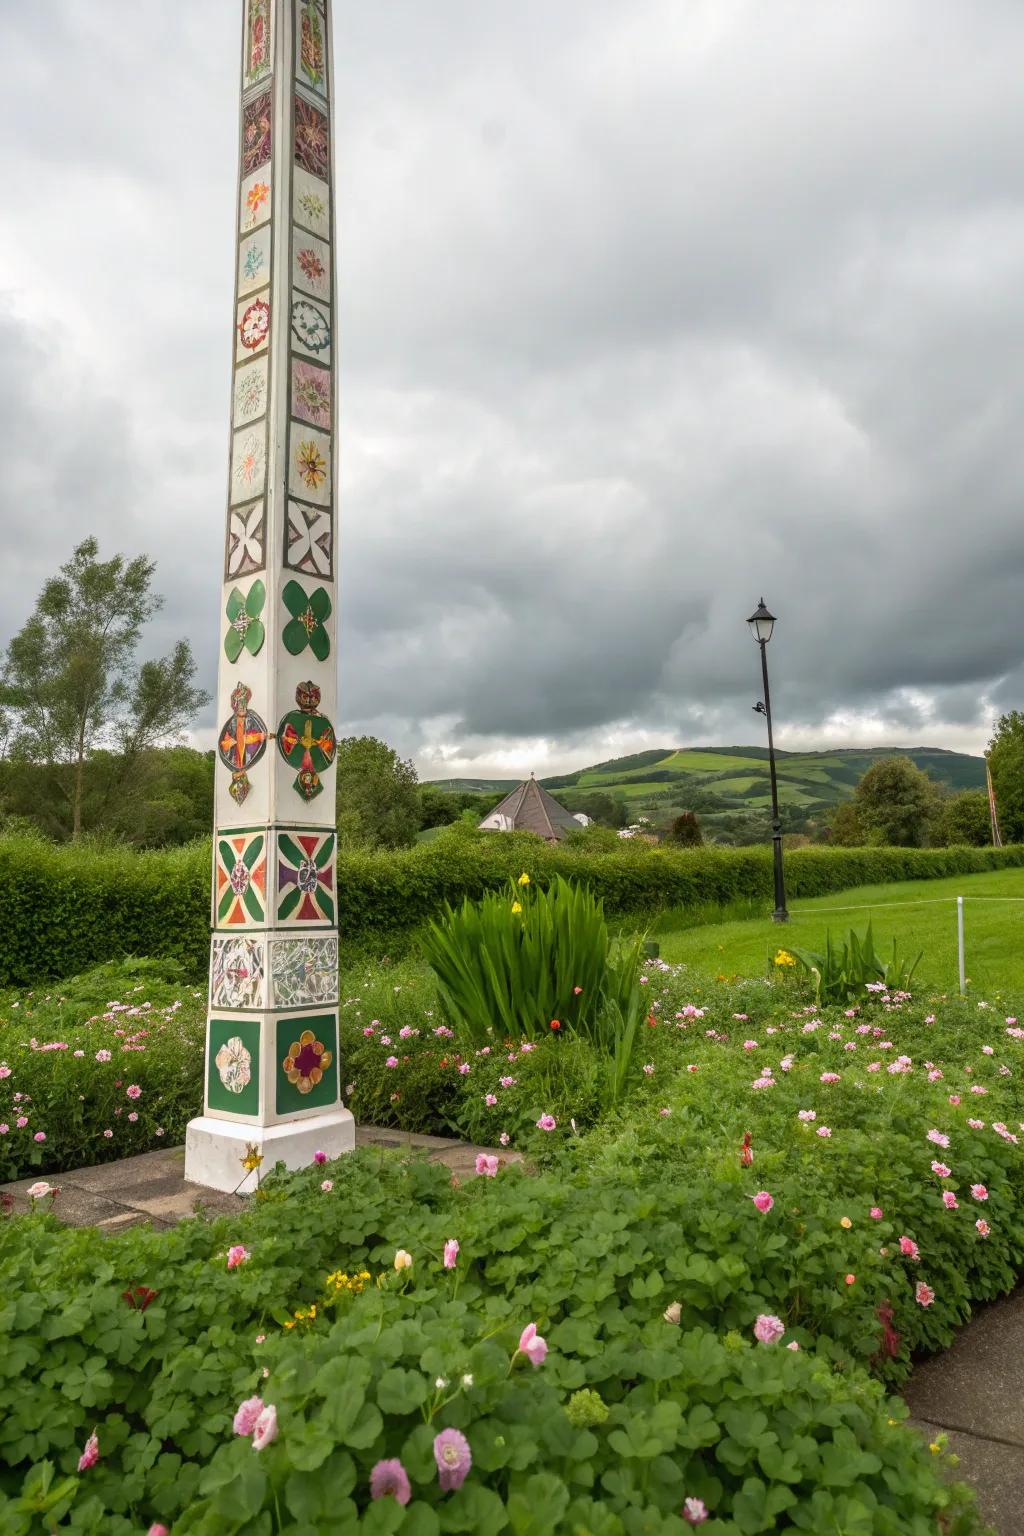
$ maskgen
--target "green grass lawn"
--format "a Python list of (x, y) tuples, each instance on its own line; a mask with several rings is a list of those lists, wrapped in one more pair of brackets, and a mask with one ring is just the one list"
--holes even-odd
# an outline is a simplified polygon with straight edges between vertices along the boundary
[(852, 926), (862, 931), (871, 920), (877, 949), (884, 955), (896, 937), (901, 954), (925, 952), (914, 982), (952, 993), (958, 988), (956, 896), (964, 895), (966, 972), (971, 995), (993, 998), (999, 991), (1024, 987), (1024, 868), (996, 872), (952, 878), (861, 887), (822, 898), (791, 902), (791, 922), (783, 928), (765, 916), (693, 927), (693, 914), (670, 910), (651, 927), (651, 936), (659, 940), (662, 958), (673, 963), (683, 962), (704, 973), (753, 976), (764, 975), (769, 954), (788, 944), (820, 951), (829, 928), (836, 937)]

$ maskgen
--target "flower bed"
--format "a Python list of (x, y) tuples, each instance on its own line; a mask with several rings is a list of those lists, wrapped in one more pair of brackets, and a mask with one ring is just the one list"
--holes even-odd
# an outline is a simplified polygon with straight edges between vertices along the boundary
[(155, 1147), (181, 1143), (188, 1120), (201, 1110), (205, 993), (186, 983), (174, 961), (138, 961), (100, 967), (52, 992), (42, 989), (0, 1000), (0, 1182), (36, 1173), (52, 1173), (120, 1158)]
[(136, 1230), (111, 1241), (89, 1231), (60, 1231), (47, 1213), (9, 1222), (0, 1242), (5, 1347), (0, 1376), (0, 1528), (19, 1536), (56, 1529), (127, 1536), (157, 1522), (176, 1536), (192, 1533), (450, 1532), (677, 1536), (698, 1523), (711, 1535), (781, 1530), (879, 1532), (891, 1536), (965, 1535), (979, 1529), (965, 1491), (941, 1486), (932, 1456), (862, 1365), (885, 1341), (866, 1294), (836, 1287), (831, 1309), (799, 1294), (790, 1239), (799, 1219), (781, 1180), (772, 1210), (760, 1211), (732, 1169), (692, 1186), (669, 1174), (502, 1170), (456, 1189), (441, 1168), (362, 1153), (273, 1184), (237, 1223), (188, 1223), (160, 1235)]

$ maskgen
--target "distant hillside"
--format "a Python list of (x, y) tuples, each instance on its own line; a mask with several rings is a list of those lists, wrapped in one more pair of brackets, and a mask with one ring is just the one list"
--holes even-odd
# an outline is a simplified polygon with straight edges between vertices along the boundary
[[(540, 781), (572, 810), (587, 793), (626, 799), (630, 817), (645, 815), (657, 824), (666, 824), (683, 810), (695, 810), (708, 834), (726, 842), (756, 840), (771, 803), (767, 746), (727, 746), (648, 750)], [(776, 752), (780, 802), (786, 831), (808, 830), (842, 800), (848, 798), (865, 771), (879, 758), (905, 754), (948, 790), (985, 787), (984, 759), (935, 747), (835, 749), (823, 752)], [(435, 782), (439, 788), (492, 794), (512, 788), (515, 780), (453, 779)]]

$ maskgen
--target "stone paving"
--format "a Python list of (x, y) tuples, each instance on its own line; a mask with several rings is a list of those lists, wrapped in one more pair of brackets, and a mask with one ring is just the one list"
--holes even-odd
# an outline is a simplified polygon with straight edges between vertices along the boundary
[[(1024, 1536), (1024, 1289), (980, 1312), (958, 1335), (951, 1349), (918, 1365), (904, 1391), (914, 1425), (931, 1441), (944, 1430), (961, 1462), (954, 1475), (976, 1487), (982, 1513), (1000, 1536)], [(70, 1225), (92, 1225), (111, 1234), (146, 1221), (163, 1228), (196, 1214), (215, 1216), (244, 1208), (245, 1197), (215, 1192), (184, 1180), (184, 1148), (170, 1148), (54, 1177), (61, 1190), (55, 1212)], [(460, 1177), (472, 1175), (478, 1152), (495, 1153), (508, 1162), (521, 1161), (519, 1154), (473, 1146), (450, 1139), (359, 1126), (356, 1133), (357, 1146), (378, 1146), (422, 1152)], [(22, 1209), (28, 1206), (26, 1191), (35, 1180), (30, 1178), (2, 1186)]]
[[(184, 1146), (150, 1152), (116, 1162), (51, 1176), (49, 1180), (61, 1190), (54, 1212), (70, 1226), (94, 1226), (111, 1234), (148, 1221), (156, 1228), (166, 1228), (197, 1213), (215, 1217), (244, 1208), (246, 1197), (223, 1193), (184, 1181)], [(519, 1153), (475, 1146), (451, 1139), (362, 1126), (356, 1129), (356, 1147), (378, 1146), (424, 1152), (432, 1162), (444, 1163), (457, 1177), (473, 1176), (476, 1157), (481, 1151), (498, 1155), (506, 1162), (522, 1161)], [(14, 1196), (16, 1209), (28, 1209), (27, 1190), (38, 1180), (35, 1176), (0, 1186), (1, 1190)]]

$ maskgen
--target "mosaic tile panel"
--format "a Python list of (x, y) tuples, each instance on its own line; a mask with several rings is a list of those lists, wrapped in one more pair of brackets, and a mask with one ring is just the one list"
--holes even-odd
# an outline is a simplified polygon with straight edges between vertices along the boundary
[(237, 427), (259, 419), (266, 413), (268, 401), (268, 359), (265, 355), (237, 369), (234, 384), (233, 423)]
[(293, 168), (293, 215), (296, 225), (322, 239), (330, 239), (330, 191), (327, 182), (303, 170), (300, 165)]
[(208, 1107), (235, 1114), (258, 1115), (260, 1104), (260, 1024), (254, 1020), (211, 1018), (209, 1025), (207, 1099)]
[(279, 923), (334, 923), (336, 918), (335, 883), (336, 857), (336, 834), (332, 832), (282, 832), (278, 833), (278, 844), (275, 917)]
[(272, 66), (272, 12), (271, 0), (247, 0), (244, 30), (243, 84), (247, 87), (255, 85), (269, 74)]
[(310, 426), (297, 426), (291, 431), (288, 475), (288, 487), (290, 494), (325, 508), (330, 505), (332, 493), (331, 444), (329, 435)]
[(329, 303), (331, 295), (331, 254), (329, 245), (319, 238), (297, 231), (293, 241), (293, 267), (292, 280), (296, 289), (325, 304)]
[(253, 297), (241, 299), (237, 307), (236, 362), (243, 361), (266, 350), (269, 342), (271, 313), (269, 299), (269, 289)]
[(324, 111), (296, 95), (294, 105), (294, 157), (296, 165), (311, 175), (326, 182), (330, 172), (330, 134), (328, 118)]
[(255, 495), (262, 495), (266, 480), (266, 429), (262, 424), (253, 428), (244, 428), (234, 434), (232, 449), (230, 501), (232, 505), (248, 501)]
[(331, 402), (331, 374), (329, 369), (293, 358), (291, 366), (292, 380), (291, 408), (293, 416), (323, 429), (329, 429), (332, 423)]
[(296, 501), (289, 501), (284, 562), (286, 567), (309, 574), (330, 578), (333, 567), (333, 517), (331, 511), (318, 508)]
[(242, 176), (246, 177), (268, 164), (271, 156), (272, 95), (269, 90), (260, 94), (244, 105), (242, 120)]
[(270, 276), (271, 234), (269, 225), (265, 225), (241, 239), (239, 250), (238, 277), (238, 293), (241, 298), (267, 285)]
[(327, 56), (323, 9), (312, 0), (295, 0), (296, 72), (296, 78), (321, 97), (327, 98)]
[(264, 505), (261, 500), (231, 510), (229, 515), (225, 562), (225, 579), (233, 579), (265, 569), (265, 520)]
[(241, 232), (247, 232), (255, 229), (270, 221), (272, 211), (270, 166), (265, 166), (244, 179), (241, 184), (239, 227)]
[(263, 939), (238, 936), (220, 937), (215, 935), (212, 941), (211, 970), (211, 1004), (212, 1008), (251, 1009), (264, 1007), (265, 977), (265, 944)]
[(293, 350), (329, 365), (331, 356), (332, 328), (330, 312), (327, 305), (318, 303), (301, 295), (295, 295), (292, 302), (291, 323), (291, 342)]
[(215, 839), (215, 918), (217, 928), (226, 928), (264, 924), (266, 915), (267, 840), (264, 831), (220, 832)]
[(276, 1042), (275, 1106), (278, 1115), (329, 1105), (338, 1102), (337, 1019), (333, 1013), (321, 1015), (306, 1015), (278, 1020), (276, 1028)]
[(338, 967), (339, 959), (337, 936), (307, 936), (291, 939), (275, 939), (271, 941), (271, 1004), (275, 1007), (296, 1007), (334, 1003), (338, 1001), (339, 983)]

